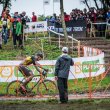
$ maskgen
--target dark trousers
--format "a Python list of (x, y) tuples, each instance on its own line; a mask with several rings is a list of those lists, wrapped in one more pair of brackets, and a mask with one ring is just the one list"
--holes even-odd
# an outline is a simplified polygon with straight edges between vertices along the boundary
[(18, 35), (20, 36), (16, 36), (18, 37), (19, 45), (21, 48), (23, 45), (23, 40), (22, 35)]
[(13, 35), (13, 42), (14, 46), (18, 44), (16, 43), (18, 39), (17, 40), (17, 36), (14, 32)]
[(69, 79), (65, 78), (62, 78), (58, 77), (57, 84), (59, 92), (59, 97), (61, 102), (64, 103), (62, 102), (67, 102), (68, 100), (68, 89), (67, 80)]
[(3, 28), (2, 30), (3, 34), (4, 44), (8, 43), (7, 42), (8, 36), (7, 32), (8, 34), (8, 29), (7, 28)]

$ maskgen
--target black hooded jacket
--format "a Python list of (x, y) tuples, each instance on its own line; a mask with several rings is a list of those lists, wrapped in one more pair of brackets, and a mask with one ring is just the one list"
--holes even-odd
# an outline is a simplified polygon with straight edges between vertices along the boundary
[(56, 62), (55, 67), (55, 76), (63, 78), (68, 78), (70, 67), (71, 66), (75, 65), (74, 64), (74, 63), (72, 59), (68, 54), (63, 54), (65, 55), (61, 55)]

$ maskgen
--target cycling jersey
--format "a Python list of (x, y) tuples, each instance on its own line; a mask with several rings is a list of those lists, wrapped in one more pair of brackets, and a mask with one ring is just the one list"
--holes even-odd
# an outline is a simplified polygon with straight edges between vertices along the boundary
[(35, 65), (35, 57), (33, 56), (29, 57), (27, 57), (23, 63), (21, 63), (23, 64), (19, 66), (19, 70), (22, 74), (23, 72), (23, 75), (28, 77), (29, 76), (33, 73), (32, 72), (27, 66), (31, 64)]
[(27, 66), (28, 65), (32, 64), (35, 65), (35, 57), (33, 56), (29, 57), (31, 56), (27, 57), (23, 63), (23, 65)]

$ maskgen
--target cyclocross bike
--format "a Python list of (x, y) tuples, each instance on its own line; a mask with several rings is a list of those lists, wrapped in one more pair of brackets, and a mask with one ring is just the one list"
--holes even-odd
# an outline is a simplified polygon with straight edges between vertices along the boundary
[(21, 83), (22, 85), (23, 81), (25, 81), (25, 78), (23, 78), (23, 80), (15, 80), (9, 83), (6, 89), (7, 95), (10, 96), (23, 96), (21, 95), (26, 96), (43, 95), (41, 96), (46, 95), (48, 95), (54, 97), (57, 93), (57, 87), (54, 81), (47, 79), (46, 80), (47, 76), (47, 74), (44, 70), (42, 73), (43, 74), (35, 75), (34, 75), (32, 80), (36, 80), (33, 82), (31, 80), (31, 83), (30, 81), (26, 87), (26, 91), (25, 94), (19, 91), (21, 90), (19, 90)]

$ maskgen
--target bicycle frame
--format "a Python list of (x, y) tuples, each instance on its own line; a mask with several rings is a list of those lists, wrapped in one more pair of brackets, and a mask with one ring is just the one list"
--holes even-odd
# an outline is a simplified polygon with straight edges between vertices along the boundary
[[(35, 81), (35, 83), (33, 87), (29, 88), (30, 89), (29, 92), (30, 92), (38, 85), (41, 80), (41, 82), (46, 78), (41, 76), (43, 75), (34, 75), (32, 79), (36, 77), (40, 76), (39, 80), (37, 81)], [(22, 81), (25, 79), (24, 77)]]

